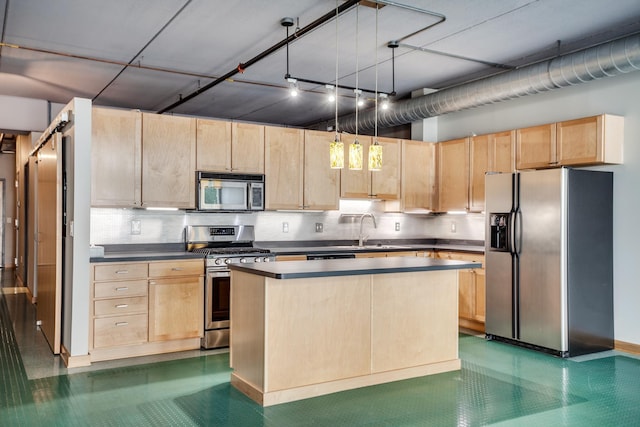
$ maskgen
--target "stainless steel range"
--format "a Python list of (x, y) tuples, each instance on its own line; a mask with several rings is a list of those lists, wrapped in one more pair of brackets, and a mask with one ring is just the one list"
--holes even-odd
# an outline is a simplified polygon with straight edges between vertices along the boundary
[(185, 232), (186, 247), (188, 251), (205, 254), (206, 276), (205, 288), (204, 327), (204, 336), (201, 340), (201, 346), (206, 349), (225, 347), (229, 346), (230, 323), (229, 319), (230, 297), (230, 271), (226, 265), (236, 263), (270, 262), (275, 260), (275, 255), (268, 250), (253, 247), (255, 238), (253, 226), (230, 225), (232, 226), (187, 226)]

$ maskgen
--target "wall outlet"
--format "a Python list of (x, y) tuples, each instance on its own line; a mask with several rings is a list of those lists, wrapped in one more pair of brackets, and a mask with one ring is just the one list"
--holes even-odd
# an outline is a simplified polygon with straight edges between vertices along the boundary
[(284, 233), (288, 233), (289, 231), (289, 226), (288, 222), (283, 222), (282, 225), (282, 232)]
[(400, 222), (395, 222), (395, 231), (400, 231)]
[(132, 220), (131, 223), (131, 234), (134, 235), (140, 235), (141, 233), (141, 220)]
[(315, 223), (315, 231), (318, 233), (322, 233), (323, 231), (323, 223)]
[(456, 233), (457, 229), (457, 225), (455, 221), (452, 221), (451, 224), (451, 231), (452, 233)]

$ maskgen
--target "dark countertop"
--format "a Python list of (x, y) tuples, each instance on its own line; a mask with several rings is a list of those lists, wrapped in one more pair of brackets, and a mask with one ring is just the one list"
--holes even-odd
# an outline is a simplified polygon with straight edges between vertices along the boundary
[[(268, 249), (276, 255), (324, 254), (329, 253), (395, 252), (429, 250), (447, 250), (482, 253), (484, 252), (483, 241), (427, 239), (407, 239), (403, 240), (371, 240), (363, 247), (358, 247), (354, 241), (348, 240), (322, 241), (300, 241), (256, 242), (255, 247)], [(128, 262), (166, 260), (193, 259), (204, 258), (204, 254), (197, 254), (186, 252), (184, 243), (166, 243), (162, 244), (126, 244), (104, 245), (105, 253), (103, 257), (90, 257), (90, 263), (113, 262)]]
[(256, 242), (255, 247), (269, 249), (273, 254), (280, 255), (320, 254), (327, 253), (353, 253), (419, 251), (424, 250), (447, 250), (467, 252), (483, 253), (485, 249), (482, 241), (451, 240), (433, 239), (407, 239), (405, 240), (390, 240), (378, 241), (374, 240), (368, 241), (364, 247), (358, 247), (356, 242), (350, 241), (316, 241), (294, 242)]
[(103, 257), (90, 257), (90, 263), (113, 262), (128, 262), (147, 261), (170, 260), (193, 259), (204, 259), (204, 255), (199, 253), (186, 252), (184, 243), (169, 243), (167, 244), (131, 244), (109, 245), (104, 245), (105, 252)]
[(230, 270), (236, 270), (276, 279), (290, 279), (358, 275), (394, 273), (417, 272), (474, 268), (481, 268), (481, 264), (468, 262), (416, 257), (391, 257), (387, 258), (367, 258), (297, 261), (285, 261), (266, 263), (229, 264)]
[(193, 259), (204, 259), (204, 254), (193, 253), (184, 251), (176, 252), (173, 251), (169, 252), (121, 252), (105, 253), (104, 257), (90, 257), (90, 263), (113, 262), (126, 262), (147, 261), (170, 260)]

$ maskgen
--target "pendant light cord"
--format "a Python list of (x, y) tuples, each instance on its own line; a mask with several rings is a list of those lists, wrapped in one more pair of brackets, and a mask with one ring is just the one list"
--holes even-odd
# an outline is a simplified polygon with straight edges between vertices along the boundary
[(356, 6), (356, 44), (355, 48), (356, 56), (356, 69), (355, 88), (356, 100), (355, 123), (355, 128), (356, 142), (357, 144), (358, 128), (358, 115), (359, 105), (358, 107), (359, 97), (358, 89), (359, 83), (359, 61), (358, 48), (359, 42), (358, 44), (359, 28), (359, 2)]
[(375, 110), (374, 133), (374, 143), (378, 142), (377, 141), (378, 133), (378, 14), (379, 6), (380, 5), (376, 4), (375, 25), (375, 85)]
[(335, 88), (334, 86), (335, 94), (335, 129), (336, 135), (335, 140), (337, 141), (339, 140), (338, 117), (338, 89), (339, 67), (339, 51), (338, 36), (338, 32), (339, 4), (338, 0), (336, 0), (336, 16), (335, 20), (336, 30), (336, 36), (335, 45), (336, 53), (335, 76)]

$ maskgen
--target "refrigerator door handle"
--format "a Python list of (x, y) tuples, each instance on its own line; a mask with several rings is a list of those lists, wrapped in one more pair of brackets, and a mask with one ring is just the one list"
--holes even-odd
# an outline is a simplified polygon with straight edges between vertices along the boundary
[(514, 240), (513, 252), (518, 255), (521, 253), (522, 241), (523, 234), (522, 229), (523, 231), (522, 222), (522, 213), (520, 209), (516, 209), (518, 210), (514, 213), (515, 225), (514, 223), (513, 242)]
[(509, 214), (508, 231), (508, 246), (510, 254), (516, 254), (515, 239), (515, 228), (516, 211), (512, 210)]

